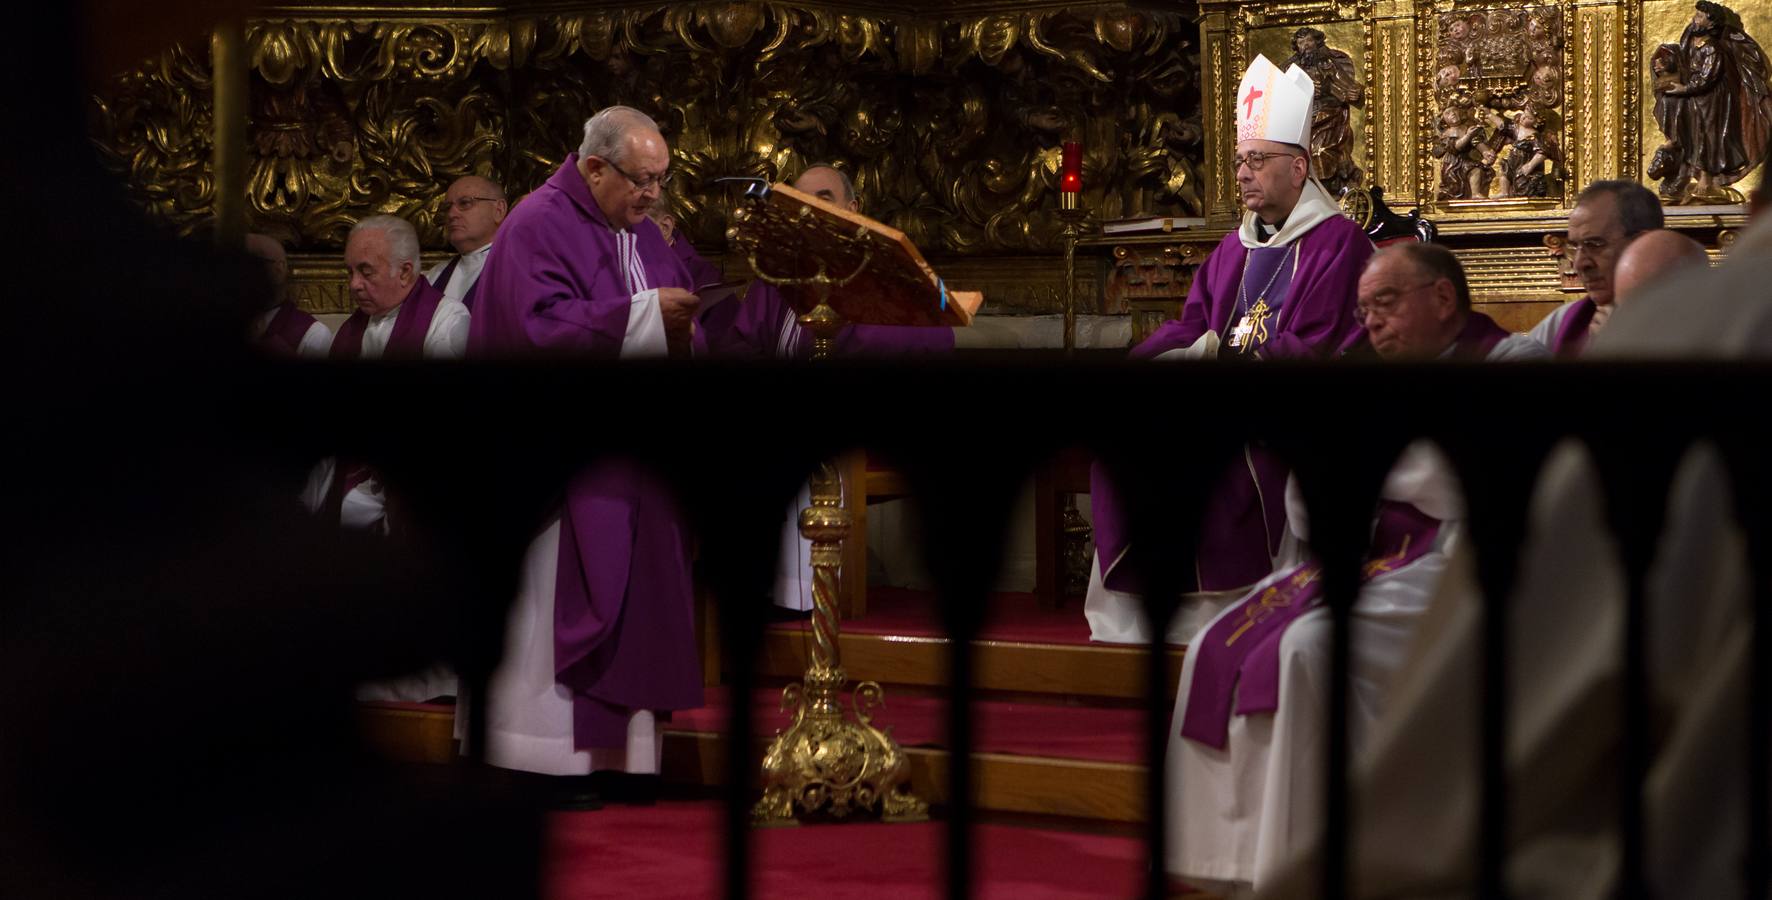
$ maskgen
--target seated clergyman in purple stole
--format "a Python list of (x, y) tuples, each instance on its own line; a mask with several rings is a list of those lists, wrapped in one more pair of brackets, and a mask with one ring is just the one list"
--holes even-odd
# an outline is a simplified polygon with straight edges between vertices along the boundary
[[(341, 326), (329, 349), (331, 359), (458, 359), (465, 350), (469, 329), (469, 313), (460, 303), (445, 298), (419, 274), (420, 250), (417, 233), (407, 221), (393, 216), (375, 216), (360, 221), (349, 234), (345, 253), (350, 293), (358, 309)], [(304, 503), (323, 519), (346, 528), (384, 534), (400, 524), (389, 512), (390, 502), (374, 470), (356, 460), (328, 458), (315, 467), (303, 496)], [(440, 664), (405, 676), (359, 685), (356, 696), (365, 700), (422, 702), (456, 694), (456, 679), (452, 671)]]
[[(596, 804), (595, 793), (621, 800), (655, 795), (661, 748), (658, 722), (672, 710), (700, 707), (704, 699), (694, 626), (689, 550), (684, 526), (664, 487), (636, 465), (602, 462), (567, 485), (565, 506), (530, 545), (509, 623), (505, 656), (489, 687), (487, 760), (500, 767), (556, 776), (598, 776), (559, 782), (567, 805), (582, 809)], [(653, 120), (631, 107), (609, 107), (587, 121), (580, 149), (507, 217), (483, 274), (470, 345), (475, 356), (515, 356), (545, 353), (609, 357), (657, 357), (688, 351), (697, 301), (690, 276), (647, 215), (669, 177), (670, 151)]]
[(1621, 252), (1642, 233), (1663, 227), (1664, 219), (1661, 203), (1654, 193), (1633, 181), (1598, 181), (1587, 186), (1578, 197), (1569, 219), (1565, 252), (1571, 256), (1586, 292), (1583, 297), (1555, 309), (1528, 333), (1560, 359), (1579, 356), (1593, 334), (1600, 332), (1615, 307), (1614, 275)]
[(477, 283), (499, 226), (509, 210), (506, 195), (500, 184), (482, 176), (470, 175), (455, 180), (446, 191), (444, 212), (447, 237), (456, 255), (425, 272), (425, 279), (448, 299), (456, 300), (472, 312), (477, 295)]
[(1468, 283), (1460, 262), (1450, 250), (1436, 244), (1405, 242), (1382, 249), (1371, 260), (1360, 280), (1357, 313), (1365, 330), (1365, 340), (1348, 355), (1370, 352), (1386, 360), (1522, 361), (1550, 359), (1550, 352), (1529, 336), (1510, 333), (1484, 314), (1472, 310)]
[[(411, 224), (395, 216), (379, 215), (361, 220), (349, 233), (345, 254), (349, 277), (349, 291), (358, 309), (340, 326), (329, 347), (331, 360), (376, 359), (456, 359), (464, 355), (469, 333), (469, 313), (460, 303), (446, 299), (419, 274), (420, 250), (417, 234)], [(388, 527), (386, 498), (373, 472), (361, 463), (327, 460), (316, 467), (305, 497), (308, 506), (328, 521), (350, 528), (385, 532)]]
[[(1356, 282), (1374, 247), (1360, 228), (1342, 215), (1336, 199), (1313, 177), (1308, 153), (1314, 83), (1296, 64), (1283, 72), (1259, 54), (1244, 75), (1238, 92), (1235, 173), (1246, 213), (1239, 229), (1225, 237), (1195, 274), (1181, 313), (1132, 350), (1134, 359), (1324, 359), (1333, 357), (1360, 335), (1354, 307)], [(1254, 582), (1270, 574), (1285, 528), (1283, 493), (1287, 471), (1280, 459), (1259, 445), (1252, 445), (1217, 487), (1208, 504), (1190, 591), (1166, 633), (1170, 642), (1180, 641)], [(1098, 465), (1093, 475), (1091, 495), (1097, 554), (1084, 609), (1094, 640), (1141, 643), (1149, 638), (1132, 574), (1121, 566), (1129, 541), (1115, 488)]]
[(325, 358), (332, 339), (332, 331), (312, 316), (300, 310), (289, 296), (287, 256), (282, 244), (265, 234), (248, 234), (246, 241), (247, 250), (264, 261), (273, 284), (275, 302), (254, 320), (252, 328), (253, 343), (262, 351), (278, 357)]
[[(798, 316), (778, 288), (758, 278), (750, 283), (741, 301), (724, 303), (701, 316), (705, 339), (710, 353), (737, 357), (799, 359), (811, 356), (813, 335), (799, 325)], [(848, 325), (838, 333), (834, 352), (839, 355), (887, 357), (953, 353), (955, 341), (953, 328), (929, 327)], [(811, 546), (798, 531), (798, 512), (810, 504), (810, 488), (806, 488), (790, 508), (783, 531), (774, 598), (776, 606), (799, 613), (807, 613), (813, 608)], [(857, 195), (848, 175), (830, 165), (810, 165), (793, 184), (794, 188), (855, 212), (860, 210)]]
[[(1309, 530), (1295, 482), (1286, 491), (1292, 537), (1279, 567), (1192, 636), (1182, 673), (1167, 752), (1168, 873), (1184, 882), (1228, 896), (1245, 896), (1321, 834), (1331, 621), (1324, 603), (1321, 566), (1303, 553)], [(1461, 528), (1462, 500), (1448, 463), (1425, 443), (1405, 450), (1388, 477), (1375, 515), (1361, 589), (1352, 612), (1350, 727), (1355, 746), (1378, 713), (1393, 675), (1407, 655), (1416, 624), (1429, 605)]]
[(723, 274), (719, 267), (702, 256), (680, 230), (678, 221), (674, 213), (670, 212), (668, 201), (662, 197), (651, 209), (649, 216), (659, 228), (661, 234), (689, 273), (692, 285), (698, 290), (722, 284)]

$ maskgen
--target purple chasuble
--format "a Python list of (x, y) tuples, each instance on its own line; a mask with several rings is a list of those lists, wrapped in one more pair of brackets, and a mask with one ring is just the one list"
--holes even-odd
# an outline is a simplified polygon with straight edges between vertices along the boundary
[[(1255, 306), (1267, 287), (1267, 305), (1274, 311), (1266, 321), (1266, 334), (1253, 333), (1250, 352), (1263, 359), (1326, 359), (1359, 340), (1365, 332), (1353, 317), (1359, 276), (1375, 249), (1357, 225), (1338, 215), (1320, 223), (1293, 243), (1289, 260), (1285, 248), (1258, 248), (1252, 258), (1235, 231), (1227, 235), (1195, 274), (1180, 318), (1168, 322), (1130, 352), (1133, 359), (1149, 359), (1170, 350), (1189, 346), (1211, 329), (1227, 342), (1246, 310), (1239, 295), (1248, 261), (1247, 306)], [(1285, 528), (1284, 486), (1288, 470), (1279, 458), (1262, 447), (1250, 445), (1207, 500), (1191, 590), (1230, 590), (1253, 584), (1269, 574)], [(1119, 564), (1131, 539), (1115, 488), (1098, 465), (1092, 469), (1091, 507), (1104, 585), (1115, 591), (1138, 592), (1141, 587), (1133, 574)], [(1239, 353), (1225, 345), (1220, 355)]]
[(298, 357), (301, 342), (316, 321), (314, 317), (298, 309), (293, 301), (285, 301), (276, 307), (277, 311), (256, 343), (259, 348), (278, 356)]
[[(422, 358), (425, 338), (443, 294), (421, 277), (417, 278), (407, 297), (398, 305), (396, 318), (382, 355), (384, 359)], [(371, 317), (360, 310), (351, 315), (341, 326), (334, 338), (329, 355), (331, 359), (356, 359), (361, 355), (361, 343)]]
[(1555, 335), (1550, 350), (1556, 358), (1573, 358), (1580, 355), (1590, 335), (1589, 328), (1596, 312), (1596, 304), (1590, 298), (1585, 297), (1575, 302), (1563, 319)]
[[(575, 743), (580, 748), (625, 746), (627, 711), (689, 709), (703, 705), (687, 536), (669, 492), (662, 483), (634, 463), (607, 460), (578, 475), (566, 486), (554, 602), (554, 668), (558, 682), (573, 696)], [(516, 356), (543, 353), (616, 357), (622, 348), (634, 294), (666, 286), (694, 290), (690, 275), (650, 219), (632, 228), (613, 229), (588, 190), (572, 153), (548, 181), (518, 204), (503, 223), (479, 280), (486, 299), (471, 319), (469, 353), (484, 356)]]
[(632, 296), (648, 289), (674, 287), (693, 291), (695, 286), (687, 270), (650, 220), (619, 230), (612, 228), (592, 197), (578, 169), (578, 156), (571, 153), (554, 175), (517, 205), (501, 226), (476, 287), (488, 302), (478, 304), (470, 323), (468, 353), (481, 356), (532, 355), (538, 352), (588, 353), (612, 357), (619, 354), (626, 332)]
[[(808, 358), (812, 353), (813, 335), (801, 326), (790, 304), (776, 287), (757, 279), (749, 285), (743, 298), (720, 305), (737, 307), (732, 313), (715, 320), (721, 311), (718, 307), (702, 320), (708, 352), (718, 356)], [(952, 328), (943, 327), (847, 325), (836, 335), (835, 355), (873, 357), (952, 353), (955, 341)]]
[[(1299, 567), (1224, 612), (1190, 648), (1195, 664), (1180, 735), (1216, 749), (1225, 748), (1234, 696), (1236, 715), (1275, 712), (1279, 701), (1280, 644), (1287, 626), (1324, 603), (1320, 565), (1313, 562)], [(1410, 565), (1432, 549), (1441, 523), (1407, 503), (1380, 501), (1369, 555), (1362, 572), (1362, 583)]]
[(1451, 357), (1456, 360), (1479, 361), (1486, 359), (1498, 344), (1509, 336), (1509, 332), (1498, 325), (1493, 319), (1482, 313), (1470, 312), (1464, 325), (1453, 344)]

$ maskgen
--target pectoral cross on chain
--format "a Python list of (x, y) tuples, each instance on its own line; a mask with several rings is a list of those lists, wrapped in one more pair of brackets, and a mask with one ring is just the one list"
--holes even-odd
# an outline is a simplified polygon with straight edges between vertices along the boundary
[(1231, 347), (1245, 349), (1256, 344), (1264, 343), (1269, 336), (1265, 323), (1271, 314), (1271, 309), (1267, 305), (1264, 297), (1259, 297), (1256, 303), (1241, 320), (1232, 333)]

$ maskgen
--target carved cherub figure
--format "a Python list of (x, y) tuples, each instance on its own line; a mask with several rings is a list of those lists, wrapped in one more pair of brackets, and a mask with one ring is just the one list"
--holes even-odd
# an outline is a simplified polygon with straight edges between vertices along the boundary
[(1445, 199), (1482, 199), (1488, 196), (1496, 153), (1485, 141), (1487, 130), (1476, 118), (1473, 109), (1460, 103), (1443, 110), (1440, 121), (1442, 129), (1432, 148), (1432, 155), (1441, 160), (1440, 196)]

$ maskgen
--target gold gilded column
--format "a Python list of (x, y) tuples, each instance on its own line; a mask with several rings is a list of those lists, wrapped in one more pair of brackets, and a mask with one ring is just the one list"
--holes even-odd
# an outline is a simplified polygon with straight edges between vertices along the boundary
[(244, 247), (246, 230), (247, 134), (249, 77), (245, 48), (244, 25), (239, 17), (230, 17), (216, 27), (211, 35), (211, 55), (213, 66), (213, 148), (215, 240), (219, 247)]

